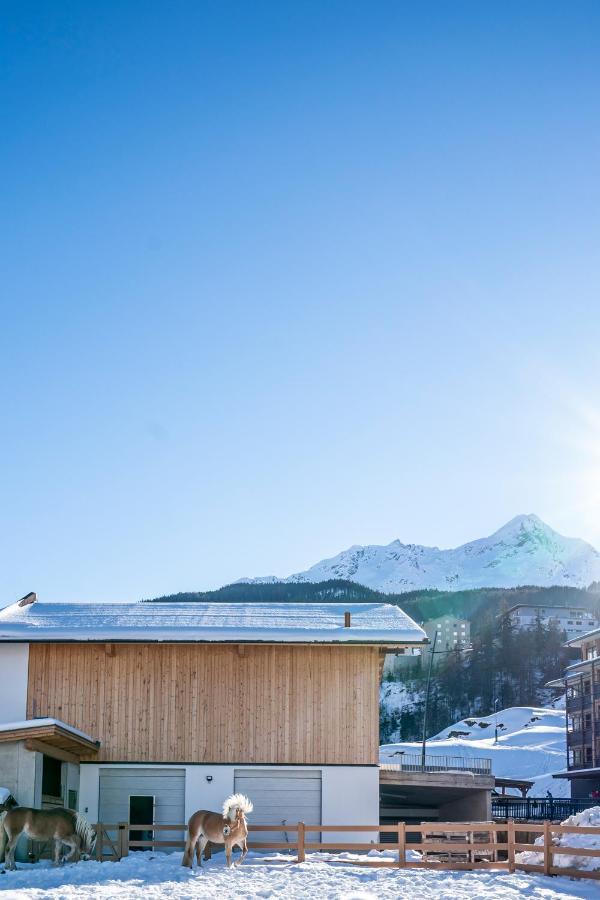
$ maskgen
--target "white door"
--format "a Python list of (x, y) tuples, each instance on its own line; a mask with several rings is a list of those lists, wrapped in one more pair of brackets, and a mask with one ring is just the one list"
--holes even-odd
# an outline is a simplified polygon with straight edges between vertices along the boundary
[[(298, 770), (282, 768), (270, 770), (254, 769), (235, 770), (235, 792), (246, 794), (255, 806), (249, 817), (249, 824), (272, 824), (277, 827), (277, 831), (256, 833), (250, 838), (254, 840), (296, 842), (296, 832), (286, 832), (285, 824), (295, 825), (299, 820), (307, 825), (321, 825), (321, 770)], [(311, 833), (308, 840), (318, 840), (317, 833)]]

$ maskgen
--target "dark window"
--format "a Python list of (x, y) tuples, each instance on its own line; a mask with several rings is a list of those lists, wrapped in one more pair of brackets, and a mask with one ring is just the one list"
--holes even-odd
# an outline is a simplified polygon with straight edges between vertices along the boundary
[(49, 756), (43, 755), (42, 770), (42, 795), (56, 798), (62, 798), (62, 765), (61, 761)]
[[(130, 825), (154, 825), (154, 797), (146, 795), (131, 795), (129, 799), (129, 819)], [(142, 841), (151, 840), (154, 832), (150, 829), (138, 829), (129, 831), (129, 841)], [(153, 847), (142, 847), (134, 849), (151, 850)]]

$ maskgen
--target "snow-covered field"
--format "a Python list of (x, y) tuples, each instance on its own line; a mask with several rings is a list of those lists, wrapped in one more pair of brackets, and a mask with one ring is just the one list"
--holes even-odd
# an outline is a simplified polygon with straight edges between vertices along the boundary
[[(494, 743), (495, 716), (471, 717), (456, 723), (428, 740), (427, 752), (432, 755), (439, 755), (492, 758), (492, 774), (501, 777), (520, 777), (535, 782), (529, 796), (544, 796), (548, 788), (555, 797), (569, 797), (569, 782), (564, 779), (553, 779), (552, 773), (564, 771), (567, 763), (566, 751), (565, 710), (517, 707), (498, 711), (497, 718), (499, 729), (498, 744)], [(380, 749), (380, 761), (388, 763), (400, 762), (402, 753), (420, 753), (420, 743), (404, 743), (383, 745)], [(454, 737), (449, 737), (452, 732), (459, 733)]]
[(542, 900), (592, 899), (598, 897), (598, 883), (515, 873), (487, 872), (441, 872), (414, 870), (379, 869), (321, 861), (310, 855), (304, 864), (292, 863), (288, 857), (250, 855), (242, 867), (227, 871), (223, 864), (222, 854), (207, 863), (202, 871), (193, 873), (181, 867), (181, 853), (165, 854), (145, 852), (133, 854), (118, 863), (81, 862), (58, 869), (51, 868), (48, 863), (21, 866), (16, 872), (8, 872), (0, 876), (0, 891), (12, 900), (155, 900), (194, 900), (198, 898), (219, 898), (223, 900), (254, 900), (258, 898), (317, 898), (321, 900), (395, 900), (400, 897), (434, 900), (494, 900), (524, 897)]

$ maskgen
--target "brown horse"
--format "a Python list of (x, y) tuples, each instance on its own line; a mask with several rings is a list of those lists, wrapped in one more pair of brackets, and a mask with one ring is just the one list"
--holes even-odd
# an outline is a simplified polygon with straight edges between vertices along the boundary
[(253, 805), (247, 797), (241, 794), (234, 794), (223, 803), (223, 814), (202, 810), (195, 812), (191, 817), (188, 824), (188, 832), (182, 865), (192, 869), (195, 850), (198, 866), (202, 865), (201, 859), (203, 850), (208, 842), (224, 844), (228, 868), (232, 865), (231, 856), (233, 846), (239, 846), (242, 851), (242, 856), (236, 865), (241, 865), (248, 851), (247, 844), (247, 837), (248, 833), (246, 815), (252, 811)]
[[(11, 870), (16, 868), (14, 856), (16, 845), (20, 836), (24, 834), (35, 840), (47, 841), (54, 840), (54, 864), (58, 865), (71, 859), (78, 860), (82, 848), (85, 853), (91, 853), (95, 843), (95, 835), (91, 827), (84, 817), (75, 812), (61, 808), (42, 810), (24, 807), (16, 807), (6, 813), (2, 822), (2, 830), (8, 838), (6, 850), (6, 869)], [(70, 847), (70, 852), (61, 861), (60, 853), (63, 843)]]

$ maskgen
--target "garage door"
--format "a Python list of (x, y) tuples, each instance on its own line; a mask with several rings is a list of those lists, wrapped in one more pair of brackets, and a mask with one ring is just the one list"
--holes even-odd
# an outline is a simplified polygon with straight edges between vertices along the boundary
[[(296, 832), (285, 832), (285, 824), (295, 824), (300, 821), (306, 824), (321, 824), (321, 771), (297, 770), (275, 769), (277, 770), (235, 770), (235, 791), (247, 795), (254, 804), (254, 809), (249, 818), (249, 823), (281, 825), (281, 829), (273, 832), (259, 833), (255, 834), (255, 840), (296, 841)], [(316, 839), (311, 832), (310, 840)]]
[[(180, 769), (133, 769), (115, 768), (100, 769), (99, 786), (99, 817), (101, 822), (113, 824), (121, 822), (130, 822), (138, 824), (177, 824), (185, 822), (185, 771)], [(162, 832), (157, 827), (154, 831), (154, 839), (159, 840), (178, 840), (183, 836), (183, 832)], [(150, 839), (152, 832), (144, 834), (132, 830), (131, 839)], [(146, 819), (151, 810), (151, 820), (141, 823), (140, 816)]]

